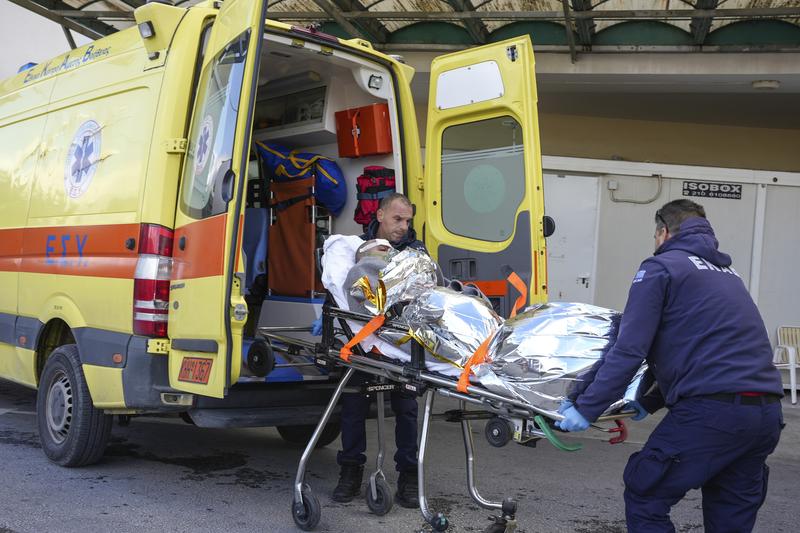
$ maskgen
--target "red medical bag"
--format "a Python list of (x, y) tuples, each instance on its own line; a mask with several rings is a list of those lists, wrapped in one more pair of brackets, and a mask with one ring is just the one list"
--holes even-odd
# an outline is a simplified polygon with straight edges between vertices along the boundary
[(365, 229), (375, 216), (381, 200), (395, 192), (395, 175), (394, 170), (380, 166), (368, 166), (363, 169), (363, 174), (357, 178), (357, 204), (354, 216), (354, 221), (362, 225)]

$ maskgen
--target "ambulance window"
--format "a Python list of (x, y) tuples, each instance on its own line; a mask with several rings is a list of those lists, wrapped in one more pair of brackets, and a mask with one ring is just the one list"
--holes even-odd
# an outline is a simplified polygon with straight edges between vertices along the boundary
[(217, 55), (203, 72), (200, 79), (186, 158), (183, 171), (183, 186), (181, 198), (181, 209), (192, 218), (204, 218), (222, 213), (227, 210), (227, 203), (222, 196), (223, 177), (231, 167), (236, 123), (240, 100), (249, 35), (249, 30), (233, 40), (222, 52)]
[(441, 196), (443, 224), (451, 233), (485, 241), (501, 242), (510, 238), (514, 228), (516, 213), (525, 193), (524, 153), (522, 131), (518, 122), (510, 117), (500, 117), (449, 127), (443, 132), (442, 143)]

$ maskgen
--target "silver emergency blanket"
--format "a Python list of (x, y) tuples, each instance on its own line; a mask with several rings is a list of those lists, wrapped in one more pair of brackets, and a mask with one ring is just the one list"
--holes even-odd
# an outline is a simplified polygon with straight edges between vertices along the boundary
[[(510, 395), (548, 411), (556, 411), (562, 400), (583, 390), (593, 375), (590, 370), (604, 355), (616, 338), (620, 315), (613, 310), (581, 303), (552, 302), (537, 305), (506, 321), (495, 336), (489, 348), (491, 362), (476, 366), (473, 370), (479, 382), (493, 392)], [(625, 398), (611, 406), (610, 411), (617, 409), (627, 400), (635, 399), (639, 383), (646, 367), (643, 365), (629, 386)]]
[[(399, 302), (406, 302), (413, 301), (425, 292), (436, 287), (438, 265), (427, 254), (411, 248), (406, 249), (391, 255), (387, 266), (380, 271), (379, 276), (385, 288), (385, 308), (388, 308)], [(384, 310), (379, 309), (374, 300), (369, 298), (363, 305), (373, 314), (378, 314)], [(364, 290), (360, 287), (353, 286), (350, 291)], [(373, 293), (377, 293), (379, 288), (374, 288)]]
[[(591, 368), (602, 359), (610, 344), (615, 341), (620, 315), (613, 310), (580, 303), (554, 302), (532, 306), (513, 318), (503, 321), (484, 299), (463, 294), (444, 287), (436, 287), (436, 264), (425, 254), (412, 250), (407, 250), (393, 256), (378, 277), (384, 287), (370, 287), (363, 279), (349, 289), (375, 293), (367, 307), (374, 315), (399, 302), (407, 303), (398, 321), (409, 327), (408, 335), (382, 332), (377, 336), (395, 344), (414, 338), (437, 360), (446, 362), (459, 373), (483, 342), (490, 337), (486, 362), (473, 366), (471, 379), (496, 393), (516, 398), (554, 415), (562, 401), (585, 388), (593, 375)], [(629, 386), (625, 397), (610, 407), (609, 412), (622, 406), (625, 400), (634, 399), (646, 366), (644, 364)]]
[(444, 287), (436, 287), (426, 291), (404, 308), (401, 318), (410, 327), (413, 337), (417, 340), (436, 358), (447, 361), (462, 369), (467, 361), (483, 342), (501, 326), (503, 321), (484, 300), (463, 294)]

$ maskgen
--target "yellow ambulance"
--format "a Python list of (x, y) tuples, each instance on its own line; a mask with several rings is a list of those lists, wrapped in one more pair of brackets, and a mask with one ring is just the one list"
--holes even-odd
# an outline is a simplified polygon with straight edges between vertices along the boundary
[[(263, 166), (252, 157), (256, 143), (279, 143), (297, 153), (316, 153), (338, 163), (348, 191), (344, 215), (310, 220), (331, 233), (361, 233), (350, 215), (357, 203), (355, 181), (366, 165), (393, 169), (397, 188), (415, 204), (414, 227), (447, 276), (477, 282), (503, 313), (517, 296), (504, 282), (503, 267), (510, 264), (528, 283), (531, 302), (546, 299), (545, 240), (550, 224), (544, 215), (532, 44), (526, 36), (440, 57), (432, 63), (424, 170), (411, 84), (413, 69), (362, 40), (344, 40), (309, 29), (266, 20), (266, 0), (205, 1), (188, 9), (151, 2), (135, 10), (136, 25), (24, 71), (0, 83), (0, 378), (37, 388), (37, 415), (42, 448), (49, 459), (63, 466), (88, 465), (102, 457), (115, 415), (178, 413), (201, 427), (277, 426), (287, 440), (301, 440), (308, 435), (330, 394), (331, 379), (311, 362), (274, 355), (257, 336), (258, 327), (306, 327), (319, 313), (318, 293), (305, 298), (255, 288), (257, 278), (270, 280), (272, 258), (293, 261), (274, 228), (276, 215)], [(339, 157), (336, 113), (378, 104), (385, 106), (392, 149), (382, 154)], [(323, 441), (337, 437), (334, 427)]]

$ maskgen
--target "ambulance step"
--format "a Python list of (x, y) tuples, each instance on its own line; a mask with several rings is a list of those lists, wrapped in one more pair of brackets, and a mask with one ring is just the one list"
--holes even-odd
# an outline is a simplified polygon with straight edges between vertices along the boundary
[[(300, 406), (296, 407), (262, 408), (222, 409), (192, 409), (187, 412), (197, 426), (208, 428), (259, 427), (269, 427), (281, 425), (316, 424), (321, 417), (325, 406)], [(332, 416), (332, 420), (339, 420), (339, 408), (337, 407)]]

